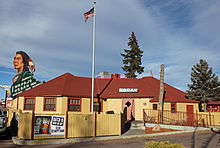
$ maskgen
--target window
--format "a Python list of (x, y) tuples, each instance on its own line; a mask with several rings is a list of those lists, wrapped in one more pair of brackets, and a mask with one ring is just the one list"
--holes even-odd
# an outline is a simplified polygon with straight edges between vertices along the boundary
[(157, 104), (153, 104), (153, 110), (157, 110)]
[(24, 98), (24, 110), (34, 110), (35, 104), (35, 98)]
[(174, 113), (177, 111), (176, 107), (176, 103), (171, 103), (171, 112)]
[(45, 98), (44, 101), (44, 111), (55, 111), (56, 109), (56, 98)]
[(68, 98), (68, 111), (76, 111), (80, 112), (81, 110), (81, 99), (79, 98)]

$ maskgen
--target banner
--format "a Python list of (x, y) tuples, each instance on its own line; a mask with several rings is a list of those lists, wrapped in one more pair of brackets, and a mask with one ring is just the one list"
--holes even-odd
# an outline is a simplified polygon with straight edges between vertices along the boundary
[(56, 135), (64, 135), (65, 127), (65, 116), (51, 115), (42, 115), (38, 116), (39, 115), (35, 116), (35, 117), (34, 134), (37, 135), (43, 134)]

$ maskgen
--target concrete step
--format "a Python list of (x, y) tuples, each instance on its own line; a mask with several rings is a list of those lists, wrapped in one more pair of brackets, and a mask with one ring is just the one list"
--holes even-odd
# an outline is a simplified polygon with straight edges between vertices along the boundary
[(136, 121), (132, 121), (131, 124), (131, 129), (145, 129), (144, 122), (141, 120), (134, 120)]
[(131, 136), (138, 135), (142, 135), (146, 134), (145, 130), (143, 129), (132, 129), (128, 130), (125, 134), (124, 132), (123, 136)]

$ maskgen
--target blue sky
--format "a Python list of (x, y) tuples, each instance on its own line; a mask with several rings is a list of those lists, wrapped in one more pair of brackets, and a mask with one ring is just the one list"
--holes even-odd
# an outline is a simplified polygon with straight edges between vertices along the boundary
[[(97, 76), (99, 72), (106, 71), (123, 75), (122, 64), (122, 58), (120, 55), (124, 49), (128, 49), (127, 43), (132, 31), (135, 32), (140, 48), (145, 52), (142, 58), (142, 63), (145, 68), (144, 73), (139, 77), (149, 76), (151, 69), (155, 78), (159, 79), (160, 65), (165, 64), (165, 82), (179, 89), (185, 91), (190, 80), (191, 69), (194, 64), (198, 63), (201, 58), (207, 60), (214, 73), (220, 76), (220, 54), (219, 50), (220, 44), (220, 1), (216, 0), (207, 1), (201, 0), (134, 0), (130, 1), (126, 0), (97, 0), (96, 9), (97, 13), (96, 18), (95, 64), (95, 73)], [(5, 85), (11, 85), (11, 81), (16, 72), (13, 68), (12, 62), (15, 55), (16, 51), (21, 50), (26, 51), (36, 64), (35, 78), (42, 81), (47, 81), (65, 73), (69, 72), (77, 76), (91, 77), (92, 53), (92, 34), (93, 20), (91, 17), (85, 24), (83, 13), (93, 7), (93, 1), (89, 0), (64, 0), (0, 0), (0, 84)], [(5, 94), (1, 88), (0, 93), (0, 98), (4, 98)]]

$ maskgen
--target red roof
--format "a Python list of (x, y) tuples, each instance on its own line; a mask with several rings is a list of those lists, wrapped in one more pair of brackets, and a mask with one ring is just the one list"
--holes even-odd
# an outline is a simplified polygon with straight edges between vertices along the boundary
[[(184, 92), (169, 85), (165, 83), (164, 82), (165, 91), (166, 91), (165, 95), (165, 99), (164, 102), (172, 102), (176, 103), (174, 102), (185, 103), (199, 103), (199, 101), (191, 100), (192, 99), (187, 99), (186, 96), (185, 92)], [(156, 95), (155, 98), (151, 99), (150, 102), (158, 102), (160, 85), (160, 80), (157, 79), (152, 77), (145, 77), (143, 78), (146, 83), (148, 83), (152, 84), (154, 89), (152, 90), (154, 91)]]
[(206, 104), (209, 105), (220, 105), (220, 102), (215, 101), (211, 100)]
[[(149, 102), (158, 102), (160, 82), (158, 79), (151, 77), (144, 77), (140, 79), (132, 78), (95, 78), (94, 96), (102, 98), (154, 98)], [(66, 73), (56, 78), (42, 84), (31, 89), (21, 93), (19, 96), (67, 96), (80, 97), (84, 97), (91, 98), (91, 78), (85, 77), (78, 77), (73, 75), (69, 73)], [(185, 93), (165, 83), (166, 94), (165, 97), (165, 102), (177, 102), (194, 103), (198, 103), (198, 101), (191, 100), (185, 98)], [(137, 92), (119, 92), (119, 88), (132, 88), (137, 89)]]
[[(156, 95), (154, 91), (151, 90), (155, 89), (150, 85), (152, 84), (145, 84), (145, 83), (142, 79), (130, 78), (114, 78), (105, 90), (100, 96), (100, 97), (105, 98), (142, 98), (151, 97), (155, 97), (155, 95)], [(119, 92), (120, 87), (121, 88), (132, 88), (137, 89), (137, 92), (129, 92), (123, 93)]]
[[(91, 97), (91, 85), (92, 83), (91, 78), (82, 77), (78, 77), (73, 75), (69, 73), (66, 73), (56, 78), (42, 84), (24, 92), (23, 92), (18, 96), (66, 96), (85, 97)], [(98, 93), (99, 94), (100, 94), (102, 90), (103, 90), (111, 79), (102, 79), (99, 78), (95, 79), (95, 90), (94, 94), (96, 98)]]
[[(105, 98), (154, 98), (149, 102), (158, 102), (159, 95), (160, 81), (157, 79), (153, 77), (144, 77), (140, 79), (130, 78), (117, 78), (113, 79), (106, 89), (100, 96), (100, 97)], [(175, 102), (194, 103), (200, 103), (197, 101), (191, 100), (186, 98), (184, 92), (177, 89), (165, 83), (164, 84), (166, 92), (165, 98), (165, 102)], [(119, 88), (137, 88), (139, 92), (135, 93), (121, 93), (119, 92)]]

